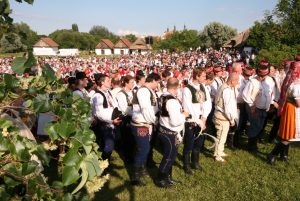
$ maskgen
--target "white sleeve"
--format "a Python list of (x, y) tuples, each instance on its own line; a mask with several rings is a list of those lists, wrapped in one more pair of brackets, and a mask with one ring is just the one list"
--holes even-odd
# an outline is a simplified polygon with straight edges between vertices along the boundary
[(168, 100), (166, 104), (166, 108), (169, 114), (170, 118), (170, 125), (175, 127), (183, 125), (185, 122), (185, 117), (181, 112), (181, 107), (179, 103), (176, 99), (170, 99), (172, 100)]
[(142, 113), (145, 119), (148, 123), (155, 124), (157, 119), (155, 115), (155, 112), (151, 104), (151, 93), (148, 89), (144, 88), (143, 88), (139, 90), (138, 89), (137, 95), (138, 101), (141, 109), (141, 113)]
[(73, 95), (77, 95), (83, 98), (83, 93), (81, 91), (77, 90), (75, 91), (73, 91)]
[(214, 99), (216, 95), (217, 94), (218, 86), (217, 82), (214, 80), (211, 86), (211, 97)]
[(237, 107), (232, 104), (234, 102), (230, 99), (232, 99), (231, 89), (229, 88), (225, 89), (224, 88), (223, 95), (224, 109), (224, 113), (227, 118), (228, 118), (230, 122), (234, 121), (235, 117), (232, 113), (232, 107)]
[(121, 92), (119, 92), (118, 94), (117, 92), (116, 99), (118, 103), (118, 107), (122, 113), (127, 113), (127, 109), (128, 105), (127, 100), (125, 94), (124, 94)]
[(297, 100), (299, 100), (300, 98), (300, 84), (295, 84), (293, 87), (292, 93), (294, 98)]
[(203, 106), (203, 117), (207, 119), (208, 115), (209, 115), (212, 109), (212, 101), (208, 90), (205, 86), (205, 91), (207, 100), (203, 103), (202, 108)]
[(182, 94), (182, 101), (183, 107), (186, 112), (189, 112), (194, 118), (193, 111), (192, 100), (192, 96), (191, 92), (188, 88), (184, 88)]
[(95, 115), (98, 119), (108, 123), (112, 123), (113, 121), (111, 120), (113, 109), (112, 107), (107, 108), (103, 108), (103, 104), (104, 100), (102, 95), (97, 93), (97, 94), (94, 95), (93, 100), (93, 105), (95, 113)]
[(254, 102), (255, 101), (251, 99), (251, 94), (253, 90), (253, 85), (251, 81), (249, 81), (246, 85), (243, 91), (243, 99), (250, 107), (253, 106)]

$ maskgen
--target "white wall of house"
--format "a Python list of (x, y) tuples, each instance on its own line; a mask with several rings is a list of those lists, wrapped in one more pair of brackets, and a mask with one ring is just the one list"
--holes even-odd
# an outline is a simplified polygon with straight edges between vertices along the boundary
[(59, 56), (78, 56), (79, 54), (79, 50), (74, 48), (72, 49), (59, 49)]
[[(97, 55), (112, 55), (112, 50), (111, 49), (95, 49), (96, 56)], [(104, 51), (104, 54), (102, 54), (102, 50)]]
[(132, 54), (136, 55), (137, 54), (145, 55), (146, 54), (150, 51), (146, 50), (140, 50), (142, 51), (136, 50), (132, 50)]
[(115, 48), (114, 50), (114, 54), (117, 55), (121, 55), (121, 51), (123, 50), (124, 51), (124, 55), (128, 55), (129, 53), (129, 49), (125, 49)]
[(34, 47), (33, 49), (33, 53), (34, 55), (43, 56), (41, 55), (46, 56), (53, 56), (57, 55), (58, 51), (58, 48), (41, 47)]

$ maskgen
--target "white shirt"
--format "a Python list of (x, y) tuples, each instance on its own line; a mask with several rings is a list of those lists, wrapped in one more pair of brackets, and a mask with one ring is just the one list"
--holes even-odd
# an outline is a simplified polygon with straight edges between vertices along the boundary
[(91, 101), (92, 107), (92, 114), (98, 118), (99, 120), (112, 124), (113, 120), (111, 119), (114, 108), (118, 107), (118, 105), (116, 101), (114, 99), (109, 93), (108, 90), (106, 91), (101, 91), (105, 94), (107, 102), (108, 102), (108, 108), (104, 108), (103, 106), (104, 100), (103, 96), (99, 93), (95, 93), (92, 97)]
[(219, 88), (222, 86), (223, 82), (220, 77), (216, 77), (213, 82), (211, 86), (211, 95), (213, 101), (215, 97)]
[(210, 113), (212, 109), (212, 100), (210, 94), (210, 92), (206, 85), (202, 84), (203, 88), (205, 89), (206, 101), (203, 103), (201, 105), (203, 113), (202, 116), (207, 119), (207, 118)]
[(73, 91), (73, 95), (79, 95), (81, 98), (88, 97), (88, 92), (83, 88), (82, 90), (76, 89), (78, 90)]
[[(169, 117), (163, 117), (161, 116), (159, 120), (160, 125), (161, 125), (173, 131), (178, 132), (182, 131), (183, 130), (185, 121), (185, 117), (182, 113), (182, 108), (179, 101), (176, 99), (171, 99), (166, 102), (166, 110), (168, 111), (169, 115)], [(165, 92), (162, 96), (171, 94), (168, 92)]]
[(246, 79), (242, 76), (240, 76), (239, 84), (238, 89), (237, 103), (242, 103), (244, 102), (243, 97), (243, 91), (245, 87), (249, 80)]
[[(183, 90), (182, 97), (182, 102), (184, 110), (190, 113), (192, 117), (192, 121), (198, 123), (196, 124), (200, 124), (200, 115), (204, 114), (203, 113), (202, 110), (201, 103), (192, 103), (192, 94), (189, 88), (185, 87)], [(195, 85), (195, 84), (191, 82), (190, 85), (194, 87), (196, 90), (200, 90), (200, 85)]]
[(272, 105), (273, 99), (273, 92), (275, 84), (273, 87), (269, 79), (273, 79), (268, 76), (267, 76), (265, 80), (261, 81), (258, 80), (258, 77), (255, 77), (249, 80), (249, 81), (246, 85), (243, 91), (243, 98), (246, 103), (251, 107), (254, 105), (258, 108), (260, 109), (269, 110), (271, 103)]
[(217, 110), (223, 113), (229, 120), (231, 122), (237, 121), (238, 117), (237, 103), (236, 92), (237, 94), (236, 88), (230, 87), (223, 89), (222, 97), (224, 105), (224, 108), (222, 108), (216, 105), (216, 110)]
[(295, 81), (290, 85), (290, 86), (288, 90), (288, 92), (289, 96), (295, 99), (295, 100), (299, 100), (300, 98), (300, 79), (299, 79)]
[(142, 123), (155, 124), (157, 120), (157, 118), (155, 115), (158, 110), (158, 105), (154, 106), (151, 105), (151, 95), (150, 93), (152, 93), (156, 100), (156, 96), (155, 94), (151, 89), (151, 92), (146, 88), (142, 88), (137, 91), (137, 97), (139, 104), (134, 104), (133, 107), (133, 111), (132, 120), (137, 123)]
[[(128, 104), (126, 96), (123, 92), (120, 91), (118, 94), (117, 92), (116, 99), (118, 103), (119, 108), (121, 112), (130, 116), (132, 116), (133, 112), (133, 110), (131, 106), (128, 106)], [(133, 96), (133, 95), (132, 91), (128, 92), (124, 92), (127, 93), (129, 101), (130, 100), (132, 100)]]

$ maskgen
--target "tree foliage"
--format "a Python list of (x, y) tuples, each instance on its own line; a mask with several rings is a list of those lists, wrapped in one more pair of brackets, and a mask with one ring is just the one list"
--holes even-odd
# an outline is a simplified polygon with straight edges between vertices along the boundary
[(116, 42), (119, 40), (119, 37), (113, 33), (109, 31), (106, 27), (97, 25), (93, 26), (90, 30), (89, 33), (94, 36), (97, 41), (100, 41), (102, 39), (109, 39), (113, 42), (115, 43)]
[(79, 32), (75, 32), (71, 30), (57, 30), (49, 35), (49, 37), (50, 37), (59, 44), (61, 48), (77, 48), (81, 50), (92, 50), (94, 49), (96, 45), (96, 42), (95, 37), (88, 33)]
[(13, 32), (19, 35), (21, 38), (22, 43), (28, 47), (26, 48), (30, 48), (31, 49), (34, 44), (38, 41), (39, 37), (36, 32), (31, 29), (26, 23), (20, 22), (22, 23), (14, 23), (12, 27), (12, 32)]
[(1, 52), (6, 53), (12, 53), (24, 51), (27, 49), (27, 48), (28, 47), (23, 44), (19, 35), (15, 33), (8, 33), (3, 35), (0, 41), (0, 48)]
[[(74, 200), (77, 194), (83, 192), (82, 187), (91, 196), (100, 189), (108, 178), (102, 175), (105, 167), (107, 167), (107, 162), (101, 161), (96, 142), (94, 133), (89, 129), (90, 125), (89, 119), (90, 115), (90, 105), (89, 101), (73, 95), (72, 92), (63, 85), (61, 80), (58, 79), (50, 66), (47, 65), (43, 67), (43, 72), (42, 76), (33, 76), (17, 78), (12, 75), (5, 74), (0, 80), (0, 194), (1, 200), (19, 199), (34, 200)], [(37, 143), (30, 130), (31, 122), (38, 113), (47, 113), (53, 117), (53, 121), (47, 125), (45, 130), (50, 139), (42, 144)], [(35, 60), (31, 52), (28, 59), (24, 58), (18, 58), (13, 62), (12, 67), (16, 73), (21, 74), (35, 65)], [(50, 156), (54, 154), (55, 165), (51, 165), (53, 160)], [(59, 155), (52, 153), (59, 148)], [(44, 170), (50, 165), (51, 172)]]
[(219, 49), (226, 42), (237, 34), (237, 30), (227, 25), (224, 25), (218, 22), (212, 22), (205, 26), (204, 28), (199, 35), (201, 43), (201, 47), (212, 47), (216, 49)]
[(79, 32), (79, 29), (77, 24), (72, 24), (72, 30), (76, 32)]
[(123, 36), (128, 39), (131, 43), (134, 43), (137, 39), (137, 37), (133, 34), (130, 34)]
[(184, 51), (188, 50), (191, 48), (195, 48), (199, 47), (200, 41), (199, 42), (198, 32), (195, 30), (184, 30), (182, 31), (177, 31), (173, 33), (168, 37), (164, 40), (162, 40), (154, 45), (154, 48), (157, 49), (167, 49), (171, 51), (175, 50)]

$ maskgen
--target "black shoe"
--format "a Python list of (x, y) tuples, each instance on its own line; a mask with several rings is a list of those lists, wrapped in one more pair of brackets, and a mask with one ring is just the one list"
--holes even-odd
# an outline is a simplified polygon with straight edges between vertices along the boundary
[(247, 148), (249, 152), (253, 153), (257, 153), (258, 151), (257, 142), (257, 138), (255, 137), (253, 138), (249, 138), (248, 141), (248, 147)]
[(232, 149), (230, 150), (235, 150), (236, 148), (234, 145), (234, 137), (235, 133), (233, 132), (229, 132), (228, 135), (226, 145), (227, 143), (228, 148)]
[(172, 186), (177, 184), (182, 182), (174, 180), (173, 181), (172, 174), (172, 168), (171, 166), (167, 179), (168, 181)]
[(168, 174), (163, 173), (159, 172), (158, 174), (158, 178), (156, 183), (157, 183), (158, 186), (162, 188), (168, 188), (172, 186), (168, 179)]
[(195, 151), (193, 151), (191, 157), (191, 167), (196, 170), (202, 170), (202, 168), (199, 163), (199, 157), (200, 153)]
[(268, 159), (268, 163), (272, 165), (274, 165), (276, 161), (276, 157), (277, 157), (279, 153), (281, 153), (283, 149), (282, 148), (282, 142), (281, 144), (280, 142), (276, 144), (274, 148), (269, 155), (267, 159)]
[(141, 177), (150, 177), (150, 176), (145, 166), (141, 166), (139, 170), (141, 172), (139, 172)]
[(189, 174), (193, 174), (193, 172), (190, 165), (190, 160), (191, 162), (190, 158), (190, 154), (186, 155), (184, 155), (183, 158), (183, 168), (185, 172), (185, 173)]
[(289, 143), (288, 145), (282, 144), (282, 150), (280, 154), (280, 159), (284, 161), (284, 162), (288, 162), (288, 157), (289, 147)]
[(145, 184), (141, 181), (141, 177), (140, 172), (141, 167), (135, 167), (133, 177), (131, 183), (131, 185), (136, 186), (145, 186)]

